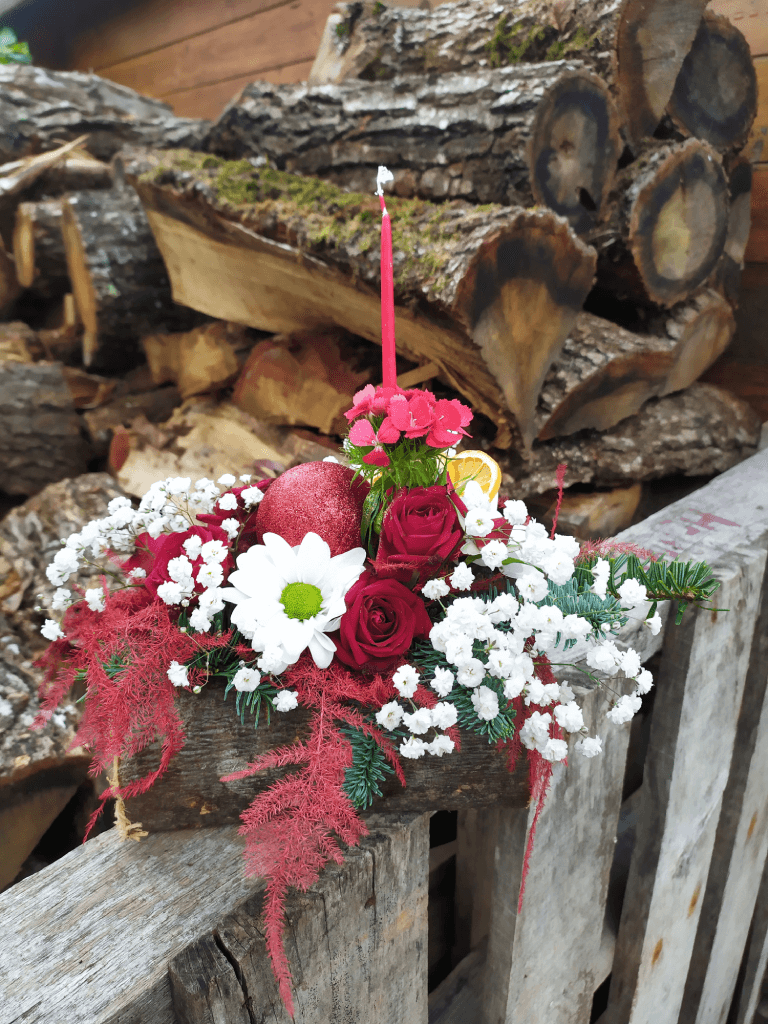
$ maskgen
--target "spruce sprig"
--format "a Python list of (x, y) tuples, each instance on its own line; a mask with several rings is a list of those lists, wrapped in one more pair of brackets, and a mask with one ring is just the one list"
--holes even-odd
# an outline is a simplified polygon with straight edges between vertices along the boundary
[[(381, 747), (374, 738), (351, 726), (345, 724), (340, 731), (351, 742), (353, 758), (352, 763), (346, 770), (343, 788), (357, 810), (366, 810), (372, 803), (375, 797), (382, 795), (381, 783), (395, 771)], [(388, 733), (388, 738), (397, 742), (407, 738), (407, 733), (401, 729), (395, 729)]]

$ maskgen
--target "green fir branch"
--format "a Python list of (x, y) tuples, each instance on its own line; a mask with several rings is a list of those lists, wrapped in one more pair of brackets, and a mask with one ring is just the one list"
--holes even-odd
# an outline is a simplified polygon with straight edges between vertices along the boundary
[[(342, 734), (348, 739), (352, 747), (353, 762), (346, 770), (343, 788), (357, 810), (366, 810), (372, 803), (374, 798), (382, 795), (381, 784), (388, 777), (394, 774), (395, 770), (381, 747), (374, 738), (351, 726), (346, 725), (341, 728)], [(407, 738), (408, 734), (403, 729), (395, 729), (388, 733), (388, 738), (395, 742)]]

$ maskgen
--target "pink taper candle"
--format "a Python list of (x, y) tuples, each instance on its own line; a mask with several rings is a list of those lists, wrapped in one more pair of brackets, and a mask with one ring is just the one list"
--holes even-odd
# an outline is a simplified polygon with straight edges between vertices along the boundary
[(391, 221), (384, 201), (383, 186), (384, 182), (393, 180), (393, 174), (385, 167), (379, 166), (377, 178), (377, 192), (379, 196), (382, 213), (381, 244), (381, 311), (382, 333), (382, 378), (384, 387), (395, 387), (397, 383), (396, 362), (393, 272), (392, 239)]

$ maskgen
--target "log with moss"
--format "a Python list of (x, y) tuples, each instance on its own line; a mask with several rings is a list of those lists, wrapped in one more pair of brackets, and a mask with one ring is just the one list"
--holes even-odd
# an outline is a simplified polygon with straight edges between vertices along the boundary
[(405, 73), (428, 74), (570, 58), (584, 61), (615, 89), (631, 140), (637, 142), (654, 131), (671, 96), (678, 73), (696, 35), (706, 0), (584, 0), (553, 3), (549, 0), (504, 0), (496, 5), (474, 0), (439, 5), (433, 10), (391, 7), (368, 0), (362, 3), (340, 4), (330, 18), (309, 80), (314, 84), (325, 84), (355, 77), (376, 81)]
[(62, 202), (59, 198), (36, 202), (23, 202), (17, 208), (13, 244), (14, 257), (19, 283), (26, 288), (32, 288), (44, 298), (63, 297), (70, 289), (62, 232)]
[(720, 151), (736, 150), (746, 143), (757, 113), (758, 99), (757, 76), (749, 45), (742, 32), (725, 17), (706, 10), (691, 49), (682, 65), (667, 109), (672, 120), (684, 135), (703, 139)]
[[(232, 163), (187, 152), (135, 154), (127, 159), (126, 176), (138, 190), (170, 276), (175, 300), (214, 317), (278, 333), (334, 325), (380, 343), (380, 212), (377, 197), (346, 192), (332, 184), (241, 161)], [(529, 444), (533, 438), (536, 400), (544, 375), (559, 351), (590, 288), (595, 266), (594, 252), (575, 235), (565, 220), (546, 210), (528, 211), (513, 207), (473, 207), (458, 200), (440, 204), (394, 197), (388, 201), (394, 236), (396, 331), (400, 353), (416, 362), (436, 364), (447, 381), (498, 424), (500, 446)]]
[(715, 291), (705, 290), (692, 300), (670, 311), (658, 333), (638, 334), (587, 312), (580, 313), (559, 357), (545, 377), (537, 408), (537, 438), (544, 441), (588, 428), (607, 430), (639, 411), (650, 398), (682, 390), (692, 384), (725, 350), (735, 334), (735, 320), (729, 303)]
[(607, 204), (603, 221), (584, 237), (598, 250), (598, 284), (619, 298), (669, 307), (687, 299), (709, 278), (723, 253), (729, 225), (729, 196), (728, 181), (719, 156), (707, 143), (691, 138), (683, 143), (650, 142), (643, 145), (638, 157), (618, 174)]
[(438, 76), (409, 75), (378, 83), (354, 81), (325, 86), (249, 84), (228, 107), (211, 130), (207, 148), (228, 158), (267, 157), (278, 169), (318, 176), (356, 191), (369, 191), (379, 163), (389, 165), (395, 175), (394, 190), (399, 196), (439, 199), (460, 197), (476, 203), (543, 204), (566, 217), (577, 232), (585, 232), (599, 220), (604, 202), (614, 178), (621, 147), (618, 116), (606, 85), (577, 62), (560, 61)]
[(583, 430), (572, 436), (536, 443), (527, 461), (516, 452), (499, 456), (503, 471), (502, 491), (519, 499), (557, 489), (557, 468), (563, 463), (567, 465), (566, 487), (578, 484), (612, 488), (671, 475), (708, 476), (722, 472), (756, 452), (761, 432), (760, 417), (744, 402), (730, 392), (708, 384), (698, 382), (681, 392), (649, 400), (639, 412), (606, 431)]
[(90, 154), (106, 162), (122, 147), (129, 144), (153, 146), (185, 146), (196, 149), (201, 145), (210, 122), (186, 118), (176, 118), (168, 104), (139, 94), (128, 88), (92, 74), (52, 71), (29, 65), (0, 65), (0, 163), (53, 149), (60, 143), (88, 134), (87, 146)]
[(193, 326), (195, 319), (188, 308), (173, 301), (167, 272), (140, 201), (131, 188), (106, 191), (82, 191), (63, 200), (62, 232), (68, 273), (80, 318), (84, 326), (83, 361), (86, 366), (100, 369), (121, 370), (143, 359), (139, 343), (142, 335), (163, 330), (183, 330)]

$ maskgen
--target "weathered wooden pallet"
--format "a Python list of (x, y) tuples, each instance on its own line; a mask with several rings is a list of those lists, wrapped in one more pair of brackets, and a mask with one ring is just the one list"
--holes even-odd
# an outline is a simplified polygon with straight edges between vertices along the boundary
[[(369, 818), (370, 835), (342, 867), (327, 869), (316, 886), (289, 901), (287, 943), (297, 994), (297, 1022), (347, 1021), (364, 1024), (589, 1024), (598, 988), (608, 1004), (600, 1024), (702, 1024), (751, 1021), (768, 955), (768, 815), (763, 792), (768, 763), (768, 576), (768, 451), (764, 451), (622, 535), (666, 555), (710, 561), (722, 582), (715, 611), (696, 611), (643, 646), (644, 658), (655, 656), (656, 697), (632, 727), (602, 727), (603, 758), (558, 764), (533, 847), (522, 912), (516, 908), (531, 807), (499, 804), (459, 810), (458, 835), (450, 851), (435, 851), (434, 864), (456, 863), (456, 967), (427, 999), (428, 843), (426, 814)], [(152, 834), (140, 843), (118, 844), (116, 834), (105, 834), (0, 896), (7, 941), (0, 947), (0, 1024), (60, 1021), (91, 1024), (288, 1022), (269, 970), (260, 922), (262, 887), (241, 877), (240, 842), (232, 825)], [(588, 726), (603, 719), (601, 688), (578, 693)]]

